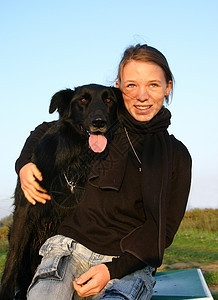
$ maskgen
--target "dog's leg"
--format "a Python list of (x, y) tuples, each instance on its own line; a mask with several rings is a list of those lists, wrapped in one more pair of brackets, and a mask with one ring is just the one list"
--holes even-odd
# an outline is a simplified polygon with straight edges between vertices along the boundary
[(29, 203), (24, 207), (19, 207), (15, 210), (13, 226), (10, 233), (10, 241), (9, 248), (4, 271), (2, 278), (0, 293), (0, 300), (12, 300), (13, 298), (16, 286), (16, 282), (18, 274), (18, 270), (20, 269), (23, 257), (24, 250), (26, 243), (29, 239), (31, 232), (31, 224), (26, 224), (25, 220), (27, 220), (27, 212), (29, 208)]

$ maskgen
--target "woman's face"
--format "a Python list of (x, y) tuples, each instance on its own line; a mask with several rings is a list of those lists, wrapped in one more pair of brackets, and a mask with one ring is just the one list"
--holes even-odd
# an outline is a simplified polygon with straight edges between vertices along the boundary
[(128, 111), (136, 120), (144, 122), (150, 121), (159, 111), (163, 104), (165, 96), (169, 95), (172, 86), (172, 82), (170, 80), (167, 84), (165, 77), (164, 72), (160, 66), (152, 62), (144, 62), (140, 61), (132, 60), (125, 65), (123, 69), (121, 77), (121, 81), (116, 83), (116, 86), (121, 89), (124, 101), (125, 106)]

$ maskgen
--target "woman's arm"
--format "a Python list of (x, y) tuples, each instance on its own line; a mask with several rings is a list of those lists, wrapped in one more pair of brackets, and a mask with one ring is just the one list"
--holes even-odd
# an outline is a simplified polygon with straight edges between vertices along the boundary
[(35, 130), (30, 132), (30, 136), (27, 139), (25, 143), (18, 159), (16, 160), (15, 165), (15, 170), (18, 175), (19, 175), (19, 172), (23, 166), (30, 162), (31, 162), (31, 158), (35, 147), (38, 142), (48, 129), (56, 123), (56, 121), (52, 121), (54, 122), (44, 122), (35, 128)]
[(173, 136), (171, 136), (173, 148), (173, 170), (171, 186), (171, 191), (169, 197), (167, 206), (166, 225), (166, 248), (170, 246), (184, 216), (187, 204), (189, 194), (190, 190), (191, 180), (191, 172), (192, 162), (191, 157), (186, 147), (178, 140)]
[(105, 263), (109, 270), (111, 279), (117, 278), (119, 279), (129, 274), (139, 270), (147, 266), (146, 265), (143, 261), (142, 261), (137, 258), (133, 255), (127, 252), (125, 252), (118, 258), (114, 258), (113, 257), (112, 262)]
[(55, 121), (49, 123), (45, 122), (38, 126), (35, 130), (31, 132), (30, 136), (27, 139), (22, 150), (20, 155), (15, 164), (15, 169), (20, 178), (21, 186), (22, 189), (26, 198), (31, 204), (35, 205), (36, 201), (44, 204), (46, 201), (51, 199), (46, 190), (43, 189), (38, 182), (42, 180), (42, 174), (38, 169), (36, 165), (31, 162), (32, 155), (36, 145), (41, 138), (48, 129), (56, 123)]

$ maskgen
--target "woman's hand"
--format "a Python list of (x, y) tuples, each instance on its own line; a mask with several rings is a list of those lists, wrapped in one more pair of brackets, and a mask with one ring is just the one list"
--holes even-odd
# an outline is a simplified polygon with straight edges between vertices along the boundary
[(106, 285), (110, 279), (110, 274), (108, 269), (106, 265), (104, 264), (100, 264), (91, 268), (86, 272), (83, 274), (73, 282), (74, 288), (80, 297), (87, 297), (89, 296), (98, 294)]
[(46, 200), (50, 200), (51, 199), (50, 195), (48, 195), (46, 190), (41, 187), (37, 180), (42, 181), (42, 175), (35, 164), (32, 163), (28, 163), (21, 168), (19, 172), (20, 181), (21, 183), (21, 187), (27, 200), (32, 204), (35, 205), (36, 201), (45, 204)]

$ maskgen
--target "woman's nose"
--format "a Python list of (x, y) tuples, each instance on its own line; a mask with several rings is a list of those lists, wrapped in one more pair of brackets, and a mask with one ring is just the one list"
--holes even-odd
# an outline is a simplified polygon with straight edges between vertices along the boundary
[(137, 96), (137, 100), (141, 101), (145, 101), (148, 100), (149, 95), (148, 94), (147, 89), (144, 87), (140, 87), (138, 90)]

